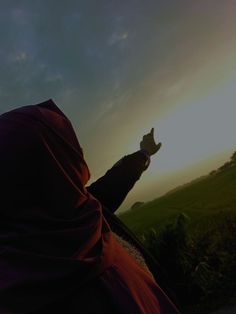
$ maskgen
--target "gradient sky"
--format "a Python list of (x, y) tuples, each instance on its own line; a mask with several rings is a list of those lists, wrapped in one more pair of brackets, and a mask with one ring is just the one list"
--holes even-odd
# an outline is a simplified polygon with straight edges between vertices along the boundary
[(84, 150), (86, 160), (92, 173), (91, 182), (100, 176), (120, 158), (139, 149), (139, 143), (144, 134), (155, 128), (155, 135), (163, 144), (159, 154), (152, 157), (152, 163), (123, 204), (120, 209), (128, 208), (134, 201), (150, 200), (176, 186), (194, 178), (207, 173), (225, 161), (236, 148), (236, 18), (236, 0), (164, 0), (138, 0), (114, 1), (110, 0), (58, 1), (1, 1), (0, 20), (0, 113), (24, 105), (37, 103), (52, 98), (71, 120)]

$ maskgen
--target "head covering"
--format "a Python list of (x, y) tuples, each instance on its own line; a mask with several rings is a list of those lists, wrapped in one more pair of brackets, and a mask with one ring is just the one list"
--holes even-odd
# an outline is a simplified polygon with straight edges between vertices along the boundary
[[(15, 311), (25, 313), (35, 310), (65, 295), (91, 278), (101, 273), (111, 262), (112, 251), (110, 229), (102, 215), (101, 203), (86, 190), (85, 186), (89, 179), (90, 173), (83, 156), (83, 152), (70, 121), (51, 99), (40, 104), (25, 106), (5, 113), (0, 116), (0, 189), (1, 193), (0, 224), (0, 313), (11, 313)], [(104, 250), (109, 241), (109, 251)]]

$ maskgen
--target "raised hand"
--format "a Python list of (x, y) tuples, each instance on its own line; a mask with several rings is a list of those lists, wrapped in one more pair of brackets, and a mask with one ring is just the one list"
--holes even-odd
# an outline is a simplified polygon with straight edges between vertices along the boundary
[(142, 141), (140, 143), (140, 149), (147, 151), (150, 156), (153, 155), (158, 152), (162, 144), (159, 142), (157, 145), (154, 139), (154, 128), (152, 128), (149, 134), (144, 135)]

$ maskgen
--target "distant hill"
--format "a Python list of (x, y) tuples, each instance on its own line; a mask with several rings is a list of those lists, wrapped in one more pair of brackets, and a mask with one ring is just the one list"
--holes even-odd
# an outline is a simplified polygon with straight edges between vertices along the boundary
[(206, 179), (206, 176), (202, 176), (200, 177), (195, 179), (191, 181), (178, 186), (172, 189), (163, 195), (168, 195), (180, 190), (187, 187), (188, 186), (194, 184), (192, 183), (196, 183), (204, 179), (205, 177)]
[(207, 175), (175, 189), (161, 197), (149, 202), (147, 202), (140, 207), (128, 211), (119, 215), (119, 218), (133, 230), (137, 235), (141, 235), (147, 230), (151, 228), (158, 228), (175, 219), (179, 214), (183, 212), (188, 215), (193, 223), (195, 223), (205, 217), (208, 217), (213, 214), (215, 215), (223, 211), (227, 211), (236, 215), (236, 171), (235, 152), (230, 162), (225, 163), (223, 166)]
[(136, 202), (132, 205), (130, 209), (133, 210), (131, 209), (136, 209), (140, 207), (145, 203), (143, 202), (137, 201), (139, 202)]

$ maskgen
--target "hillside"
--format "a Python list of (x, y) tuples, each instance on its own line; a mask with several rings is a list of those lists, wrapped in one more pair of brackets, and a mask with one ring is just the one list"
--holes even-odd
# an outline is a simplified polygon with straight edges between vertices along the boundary
[(236, 215), (236, 166), (234, 164), (229, 167), (224, 168), (219, 171), (215, 171), (214, 174), (209, 175), (194, 181), (161, 197), (147, 203), (140, 207), (119, 215), (119, 218), (133, 230), (138, 236), (144, 233), (151, 228), (158, 228), (175, 219), (179, 214), (184, 212), (186, 214), (191, 218), (191, 223), (196, 223), (203, 218), (219, 214), (217, 213), (227, 212), (233, 215)]
[(178, 187), (163, 196), (120, 215), (121, 220), (131, 228), (158, 262), (161, 268), (168, 276), (170, 287), (176, 296), (183, 314), (198, 313), (209, 314), (230, 304), (235, 306), (236, 276), (236, 254), (235, 249), (236, 241), (236, 154), (235, 152), (229, 161), (208, 175)]

